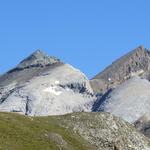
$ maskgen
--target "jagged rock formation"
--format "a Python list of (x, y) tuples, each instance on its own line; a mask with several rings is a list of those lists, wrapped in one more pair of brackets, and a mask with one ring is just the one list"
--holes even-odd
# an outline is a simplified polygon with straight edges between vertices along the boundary
[(55, 115), (68, 113), (76, 111), (90, 111), (92, 106), (93, 101), (95, 98), (93, 95), (93, 91), (86, 76), (78, 70), (70, 65), (62, 63), (60, 60), (54, 57), (50, 57), (38, 50), (30, 56), (24, 60), (15, 68), (11, 70), (2, 76), (0, 78), (0, 111), (17, 112), (23, 114), (35, 116), (48, 115)]
[(142, 46), (141, 46), (127, 54), (114, 62), (108, 67), (103, 71), (95, 76), (91, 81), (91, 84), (93, 88), (96, 93), (105, 93), (108, 89), (113, 88), (114, 88), (118, 85), (119, 85), (128, 79), (136, 74), (140, 75), (150, 70), (150, 53), (147, 49)]

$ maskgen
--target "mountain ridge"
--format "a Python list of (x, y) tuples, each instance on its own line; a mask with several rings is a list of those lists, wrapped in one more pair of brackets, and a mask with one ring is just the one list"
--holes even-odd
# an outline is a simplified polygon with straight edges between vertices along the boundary
[[(57, 115), (79, 111), (90, 111), (92, 104), (96, 98), (93, 94), (93, 91), (91, 87), (87, 77), (79, 70), (68, 64), (64, 64), (58, 59), (51, 57), (44, 53), (38, 50), (22, 61), (17, 67), (10, 71), (0, 77), (0, 111), (16, 112), (28, 115), (36, 116), (45, 115)], [(69, 101), (66, 100), (69, 99)]]
[(133, 50), (125, 55), (121, 57), (115, 61), (105, 69), (94, 77), (94, 78), (91, 79), (91, 84), (93, 88), (96, 93), (101, 93), (99, 92), (105, 93), (108, 89), (113, 88), (122, 83), (128, 79), (135, 73), (141, 73), (141, 75), (143, 71), (149, 71), (150, 69), (150, 52), (143, 46), (139, 46), (139, 47)]

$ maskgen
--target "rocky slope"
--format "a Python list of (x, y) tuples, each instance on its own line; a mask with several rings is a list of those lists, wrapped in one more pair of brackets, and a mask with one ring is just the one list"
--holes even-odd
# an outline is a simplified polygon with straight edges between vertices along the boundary
[(50, 57), (45, 54), (39, 50), (38, 50), (30, 56), (24, 60), (16, 67), (0, 77), (0, 111), (15, 112), (28, 115), (34, 116), (57, 115), (62, 114), (79, 111), (90, 111), (95, 98), (93, 95), (93, 91), (86, 76), (81, 72), (70, 65), (62, 63), (60, 60), (54, 57)]
[(61, 125), (67, 129), (73, 129), (73, 131), (77, 133), (87, 140), (91, 145), (96, 146), (96, 150), (146, 150), (150, 149), (148, 139), (146, 140), (145, 136), (144, 136), (137, 131), (134, 127), (120, 118), (119, 118), (107, 113), (77, 113), (75, 114), (71, 114), (63, 116), (62, 115), (63, 119), (61, 117), (60, 119)]
[(142, 46), (139, 47), (132, 51), (127, 54), (114, 62), (103, 71), (98, 74), (91, 80), (91, 84), (93, 88), (96, 93), (104, 93), (111, 88), (114, 88), (121, 84), (136, 74), (136, 75), (140, 75), (142, 74), (150, 71), (150, 53), (147, 49)]
[(133, 123), (143, 116), (144, 114), (150, 115), (150, 93), (149, 95), (150, 85), (149, 79), (150, 73), (150, 52), (146, 49), (143, 47), (138, 47), (138, 48), (132, 51), (126, 55), (122, 57), (116, 61), (110, 66), (107, 68), (101, 73), (96, 76), (91, 80), (91, 84), (96, 94), (97, 93), (101, 93), (101, 94), (96, 102), (93, 106), (93, 111), (102, 111), (109, 112), (117, 116), (121, 117), (127, 121)]
[(50, 150), (107, 150), (150, 150), (150, 143), (149, 139), (137, 131), (133, 126), (119, 118), (115, 117), (110, 114), (106, 113), (74, 113), (62, 116), (37, 117), (32, 117), (10, 113), (0, 113), (0, 143), (1, 149), (22, 150), (39, 150), (43, 149)]
[(141, 79), (140, 77), (136, 76), (131, 78), (116, 88), (114, 89), (102, 96), (94, 107), (96, 110), (97, 111), (104, 111), (109, 112), (117, 116), (121, 117), (127, 121), (132, 123), (139, 119), (142, 116), (146, 114), (150, 114), (150, 90), (150, 83), (149, 81), (145, 79)]

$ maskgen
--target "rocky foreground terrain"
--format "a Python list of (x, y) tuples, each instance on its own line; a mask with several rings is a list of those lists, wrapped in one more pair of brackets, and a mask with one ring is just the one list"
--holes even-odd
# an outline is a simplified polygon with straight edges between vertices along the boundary
[(62, 116), (37, 117), (29, 117), (12, 113), (0, 113), (0, 149), (5, 150), (39, 150), (43, 149), (50, 150), (150, 150), (150, 140), (136, 130), (133, 126), (119, 118), (107, 113), (74, 113)]
[[(45, 149), (49, 150), (80, 150), (84, 149), (101, 150), (150, 150), (150, 108), (150, 56), (150, 52), (142, 46), (140, 46), (114, 62), (103, 71), (90, 80), (79, 70), (68, 64), (63, 63), (62, 61), (54, 57), (51, 57), (39, 50), (36, 51), (21, 62), (17, 66), (6, 73), (0, 75), (0, 149), (15, 150)], [(17, 113), (22, 115), (15, 114)]]

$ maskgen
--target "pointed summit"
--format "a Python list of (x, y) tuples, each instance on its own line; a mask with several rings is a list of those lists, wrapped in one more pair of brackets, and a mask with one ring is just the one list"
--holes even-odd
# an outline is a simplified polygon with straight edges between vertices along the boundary
[(36, 50), (36, 51), (31, 54), (32, 55), (36, 56), (34, 57), (44, 56), (48, 56), (49, 57), (46, 53), (39, 49)]
[[(141, 69), (143, 70), (147, 70), (149, 69), (148, 67), (150, 64), (150, 52), (145, 48), (143, 47), (145, 46), (140, 46), (135, 49), (131, 51), (125, 55), (118, 59), (109, 66), (102, 72), (96, 76), (94, 77), (97, 78), (101, 77), (106, 79), (107, 80), (106, 78), (109, 76), (109, 77), (113, 75), (115, 75), (116, 76), (117, 74), (121, 76), (122, 76), (123, 71), (127, 76), (129, 74), (127, 73), (135, 72)], [(120, 78), (119, 76), (118, 79)]]
[(133, 50), (128, 53), (122, 57), (120, 58), (126, 57), (132, 55), (136, 54), (135, 53), (140, 55), (137, 56), (142, 57), (144, 53), (149, 53), (149, 51), (142, 45), (140, 45), (140, 46)]
[(31, 67), (41, 66), (45, 66), (50, 65), (55, 63), (60, 62), (60, 60), (54, 57), (51, 57), (47, 55), (47, 54), (42, 51), (38, 49), (39, 50), (37, 50), (25, 59), (22, 61), (21, 60), (20, 64), (16, 67), (20, 69)]
[[(134, 74), (136, 75), (137, 74), (143, 72), (143, 73), (149, 71), (150, 71), (150, 52), (143, 46), (139, 46), (139, 47), (131, 51), (125, 55), (118, 59), (109, 66), (104, 70), (95, 76), (96, 77), (92, 78), (100, 81), (96, 83), (93, 83), (94, 86), (97, 85), (99, 86), (95, 88), (99, 89), (100, 87), (100, 86), (104, 87), (104, 84), (108, 89), (111, 87), (113, 87), (122, 83), (128, 79)], [(104, 82), (103, 85), (98, 85), (103, 81)]]
[(135, 50), (140, 51), (145, 51), (145, 47), (142, 45), (140, 45), (140, 46), (135, 49)]

